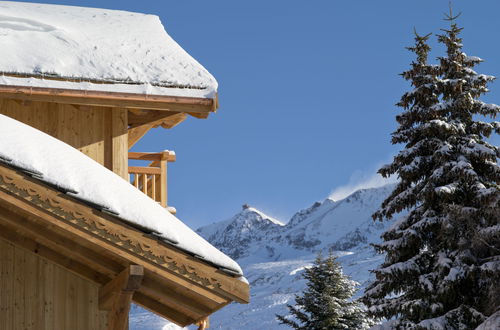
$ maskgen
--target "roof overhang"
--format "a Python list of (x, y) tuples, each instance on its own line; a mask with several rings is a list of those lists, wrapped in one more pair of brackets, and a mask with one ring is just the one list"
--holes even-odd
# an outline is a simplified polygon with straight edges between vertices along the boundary
[(128, 109), (155, 110), (198, 114), (203, 115), (211, 112), (215, 112), (218, 107), (218, 99), (216, 94), (214, 98), (203, 98), (179, 96), (156, 95), (115, 92), (53, 88), (6, 85), (0, 85), (0, 97), (20, 100), (25, 101), (37, 101), (68, 104), (95, 106), (127, 108)]
[(154, 235), (122, 221), (81, 202), (29, 175), (8, 166), (0, 165), (0, 237), (36, 253), (87, 279), (104, 287), (131, 265), (138, 265), (144, 268), (144, 277), (141, 287), (134, 293), (133, 301), (149, 310), (182, 326), (196, 323), (233, 301), (244, 303), (249, 303), (249, 285), (238, 277), (230, 274), (198, 258), (157, 239)]

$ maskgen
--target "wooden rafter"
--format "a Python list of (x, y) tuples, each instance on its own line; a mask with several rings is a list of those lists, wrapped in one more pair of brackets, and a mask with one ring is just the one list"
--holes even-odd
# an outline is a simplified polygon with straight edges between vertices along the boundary
[(128, 129), (128, 149), (132, 148), (152, 127), (153, 129), (154, 123), (148, 123), (146, 124), (145, 124), (134, 127)]
[(165, 125), (165, 128), (171, 128), (175, 126), (184, 121), (187, 116), (185, 113), (174, 112), (170, 111), (144, 110), (130, 109), (128, 112), (128, 125), (131, 127), (135, 127), (146, 124), (153, 124), (154, 126)]

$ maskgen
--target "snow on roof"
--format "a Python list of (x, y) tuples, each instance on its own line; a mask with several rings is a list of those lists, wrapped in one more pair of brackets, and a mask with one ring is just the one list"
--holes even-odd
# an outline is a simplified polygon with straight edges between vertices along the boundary
[(98, 90), (160, 95), (198, 97), (214, 97), (217, 89), (217, 82), (211, 74), (176, 43), (166, 32), (158, 16), (122, 11), (68, 6), (0, 1), (0, 73), (4, 75), (1, 79), (0, 84), (22, 86)]
[(158, 237), (181, 249), (198, 256), (207, 261), (241, 275), (242, 271), (238, 264), (206, 241), (165, 209), (120, 177), (69, 145), (25, 124), (0, 114), (0, 159), (23, 169), (40, 173), (44, 181), (69, 191), (67, 195), (99, 205), (116, 214), (119, 218), (157, 233)]

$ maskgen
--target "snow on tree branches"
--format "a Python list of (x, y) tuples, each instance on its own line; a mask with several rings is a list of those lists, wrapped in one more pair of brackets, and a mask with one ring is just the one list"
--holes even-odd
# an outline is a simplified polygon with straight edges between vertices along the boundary
[(340, 329), (367, 329), (372, 323), (367, 317), (359, 302), (350, 300), (355, 292), (356, 283), (343, 274), (341, 266), (336, 260), (336, 257), (330, 252), (329, 256), (324, 260), (320, 252), (317, 257), (313, 266), (305, 270), (304, 277), (308, 282), (306, 289), (301, 296), (296, 295), (296, 306), (287, 305), (291, 315), (287, 316), (276, 315), (281, 324), (288, 325), (295, 329), (314, 330), (327, 329), (331, 330)]
[(462, 29), (458, 27), (450, 9), (450, 28), (444, 30), (437, 40), (447, 48), (446, 56), (439, 58), (439, 65), (427, 64), (429, 49), (427, 42), (430, 35), (422, 36), (415, 33), (415, 46), (408, 48), (418, 57), (402, 75), (415, 89), (404, 94), (398, 104), (405, 111), (396, 117), (399, 127), (392, 135), (392, 143), (406, 145), (392, 161), (378, 171), (385, 177), (394, 174), (399, 176), (400, 182), (373, 217), (382, 221), (405, 209), (411, 211), (382, 236), (384, 242), (375, 246), (378, 251), (386, 254), (384, 263), (374, 272), (376, 279), (367, 287), (363, 300), (373, 317), (392, 319), (391, 326), (400, 329), (474, 329), (500, 308), (500, 167), (498, 163), (500, 149), (485, 140), (493, 133), (500, 134), (500, 123), (493, 121), (480, 121), (477, 117), (495, 118), (500, 111), (499, 105), (482, 103), (479, 97), (488, 91), (487, 84), (496, 78), (492, 76), (476, 73), (473, 68), (483, 60), (462, 52), (462, 40), (459, 36)]

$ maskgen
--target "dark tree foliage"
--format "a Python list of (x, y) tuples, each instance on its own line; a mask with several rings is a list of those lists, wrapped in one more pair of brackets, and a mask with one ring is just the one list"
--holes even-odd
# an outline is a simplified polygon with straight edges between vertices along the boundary
[(374, 247), (386, 255), (384, 263), (374, 272), (376, 279), (368, 287), (363, 298), (371, 316), (390, 319), (393, 329), (473, 329), (500, 307), (500, 168), (498, 164), (500, 149), (484, 140), (494, 132), (499, 133), (500, 124), (494, 121), (486, 122), (477, 119), (486, 115), (494, 119), (500, 110), (499, 106), (482, 102), (478, 98), (488, 91), (487, 86), (495, 77), (476, 73), (473, 68), (483, 60), (462, 53), (462, 41), (459, 35), (462, 29), (458, 27), (451, 11), (447, 18), (452, 25), (437, 38), (447, 48), (447, 55), (439, 58), (439, 65), (428, 65), (427, 58), (430, 48), (427, 43), (429, 36), (415, 36), (415, 46), (409, 48), (418, 58), (402, 76), (412, 84), (415, 89), (404, 94), (398, 104), (405, 111), (396, 117), (400, 127), (392, 134), (392, 143), (406, 145), (391, 163), (378, 170), (385, 178), (396, 173), (400, 180), (396, 188), (372, 217), (379, 220), (389, 218), (403, 210), (409, 210), (408, 215), (403, 217), (382, 236), (384, 242)]
[(301, 296), (295, 295), (296, 306), (287, 305), (291, 315), (287, 316), (276, 315), (280, 323), (288, 325), (295, 329), (314, 330), (357, 329), (364, 329), (368, 327), (372, 324), (366, 316), (365, 312), (359, 302), (351, 300), (352, 296), (356, 291), (355, 287), (356, 283), (343, 274), (341, 266), (336, 260), (336, 257), (331, 254), (324, 260), (321, 254), (318, 255), (313, 266), (306, 269), (303, 276), (307, 281), (307, 285), (306, 289)]

